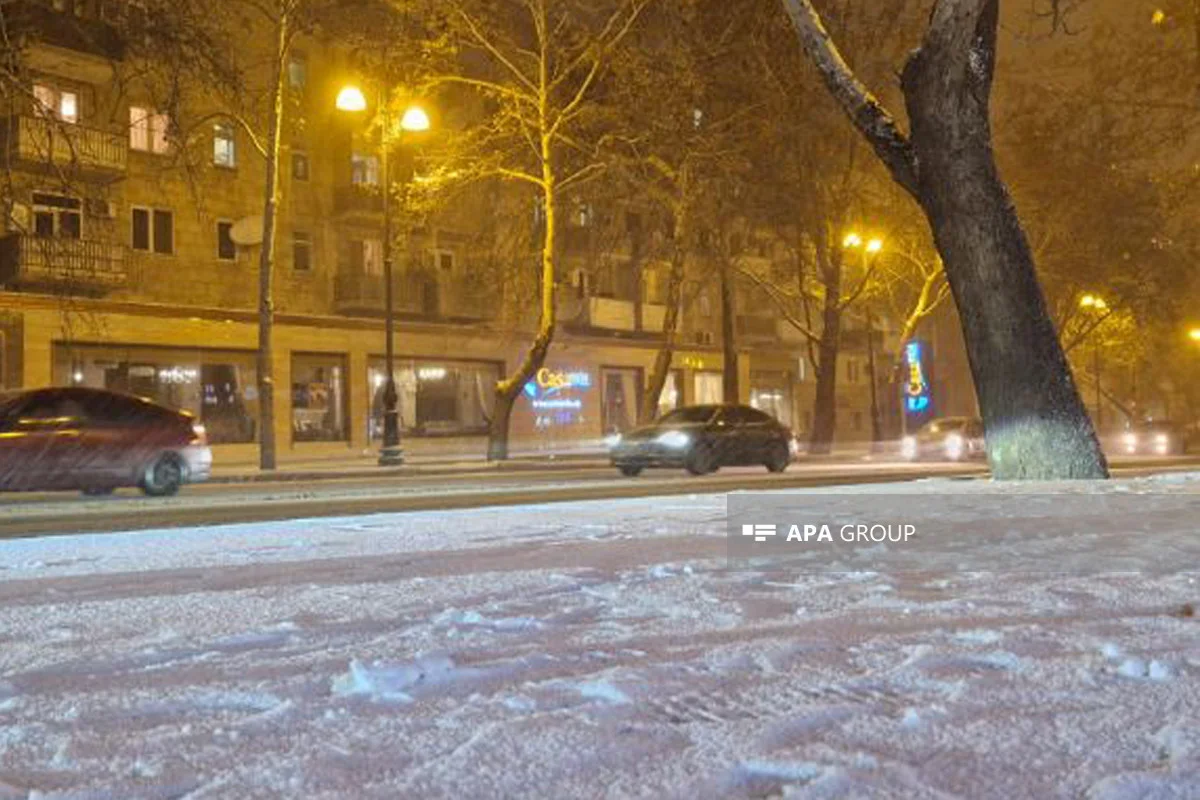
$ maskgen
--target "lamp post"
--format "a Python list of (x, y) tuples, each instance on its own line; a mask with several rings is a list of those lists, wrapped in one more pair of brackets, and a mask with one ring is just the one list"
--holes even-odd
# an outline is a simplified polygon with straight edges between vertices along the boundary
[[(881, 412), (878, 401), (878, 384), (876, 368), (875, 337), (873, 314), (868, 307), (865, 318), (868, 354), (868, 371), (870, 386), (870, 409), (872, 436), (872, 451), (877, 452), (881, 449), (883, 440)], [(882, 239), (874, 238), (865, 241), (858, 233), (852, 232), (847, 234), (843, 240), (843, 246), (847, 249), (862, 250), (864, 267), (868, 256), (873, 256), (879, 253), (883, 247)]]
[[(1095, 385), (1095, 396), (1096, 410), (1095, 427), (1098, 432), (1102, 431), (1103, 427), (1102, 367), (1102, 355), (1100, 338), (1096, 337), (1093, 342), (1093, 369)], [(1086, 310), (1101, 314), (1107, 313), (1108, 307), (1107, 302), (1101, 297), (1088, 293), (1081, 297), (1079, 303), (1080, 307)]]
[[(385, 383), (383, 397), (383, 437), (378, 462), (380, 466), (393, 466), (402, 464), (404, 460), (401, 446), (397, 388), (395, 379), (394, 356), (395, 311), (392, 248), (392, 213), (390, 159), (391, 139), (394, 127), (390, 109), (390, 97), (386, 88), (380, 86), (377, 96), (376, 113), (380, 130), (379, 161), (383, 211), (383, 233), (382, 250), (385, 293)], [(431, 126), (428, 116), (419, 106), (409, 106), (399, 121), (397, 140), (404, 131), (416, 132), (425, 131)], [(354, 86), (347, 86), (340, 91), (335, 105), (340, 110), (353, 113), (365, 111), (368, 104), (362, 91)]]

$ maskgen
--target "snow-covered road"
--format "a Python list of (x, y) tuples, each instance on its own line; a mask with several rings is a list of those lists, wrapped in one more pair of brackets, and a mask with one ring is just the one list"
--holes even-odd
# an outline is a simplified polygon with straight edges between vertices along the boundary
[[(636, 797), (1200, 798), (1200, 583), (1200, 564), (1183, 564), (1168, 574), (1061, 577), (961, 572), (934, 564), (923, 574), (795, 574), (779, 568), (731, 569), (726, 556), (724, 495), (703, 495), (286, 522), (217, 528), (0, 542), (0, 798), (165, 798)], [(1149, 535), (1102, 539), (1129, 563), (1154, 562), (1154, 549), (1198, 533), (1188, 502), (1200, 510), (1200, 474), (1098, 486), (1042, 487), (1038, 490), (1144, 492)], [(989, 484), (936, 481), (864, 490), (927, 493), (1000, 491)]]

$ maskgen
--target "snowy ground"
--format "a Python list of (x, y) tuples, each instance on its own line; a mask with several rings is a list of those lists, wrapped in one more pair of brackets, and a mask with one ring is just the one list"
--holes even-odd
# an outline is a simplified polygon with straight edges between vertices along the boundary
[[(1179, 572), (1058, 577), (931, 569), (915, 574), (795, 574), (776, 568), (731, 571), (726, 556), (723, 495), (702, 495), (14, 541), (0, 543), (0, 798), (164, 798), (633, 797), (1200, 798), (1200, 583), (1200, 564), (1179, 563)], [(1159, 548), (1197, 534), (1200, 474), (1096, 486), (1035, 487), (1037, 491), (1145, 493), (1147, 533), (1097, 539), (1131, 564), (1161, 562)], [(1001, 491), (989, 484), (937, 480), (861, 491), (956, 493)]]

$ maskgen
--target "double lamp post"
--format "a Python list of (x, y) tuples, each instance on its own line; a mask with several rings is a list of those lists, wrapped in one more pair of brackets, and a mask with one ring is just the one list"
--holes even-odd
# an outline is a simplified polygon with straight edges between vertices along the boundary
[[(379, 130), (379, 180), (382, 194), (383, 216), (382, 258), (385, 299), (385, 384), (383, 394), (383, 438), (378, 462), (380, 466), (393, 466), (402, 464), (404, 460), (400, 440), (400, 428), (397, 390), (394, 365), (395, 308), (392, 248), (392, 191), (389, 152), (399, 142), (405, 132), (421, 132), (430, 129), (430, 121), (426, 112), (417, 105), (408, 106), (397, 122), (391, 112), (392, 99), (388, 89), (380, 86), (376, 94), (375, 123)], [(367, 111), (368, 103), (362, 90), (354, 86), (347, 86), (340, 91), (336, 100), (336, 108), (344, 112), (359, 113)]]

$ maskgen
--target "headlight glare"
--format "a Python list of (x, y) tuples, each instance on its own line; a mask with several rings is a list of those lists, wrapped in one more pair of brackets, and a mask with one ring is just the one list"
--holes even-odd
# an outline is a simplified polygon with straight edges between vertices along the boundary
[(690, 442), (690, 438), (687, 434), (680, 431), (668, 431), (659, 435), (656, 440), (658, 444), (675, 449), (681, 449), (687, 446)]

